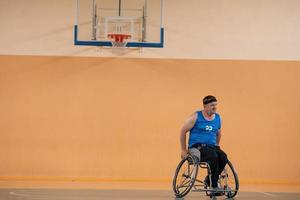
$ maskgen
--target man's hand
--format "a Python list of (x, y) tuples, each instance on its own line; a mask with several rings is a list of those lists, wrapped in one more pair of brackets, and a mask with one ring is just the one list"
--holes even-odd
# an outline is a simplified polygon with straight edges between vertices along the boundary
[(215, 149), (220, 150), (221, 149), (219, 145), (217, 145), (216, 144)]
[(182, 160), (183, 159), (188, 155), (188, 151), (186, 150), (182, 150), (181, 155)]

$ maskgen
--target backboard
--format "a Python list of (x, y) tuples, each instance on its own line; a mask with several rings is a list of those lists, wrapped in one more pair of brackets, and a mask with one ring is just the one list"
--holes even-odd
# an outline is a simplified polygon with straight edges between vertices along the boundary
[(93, 46), (106, 46), (110, 47), (113, 46), (110, 35), (126, 35), (126, 47), (143, 47), (162, 48), (164, 44), (163, 11), (163, 0), (76, 0), (77, 7), (75, 24), (74, 29), (74, 45)]

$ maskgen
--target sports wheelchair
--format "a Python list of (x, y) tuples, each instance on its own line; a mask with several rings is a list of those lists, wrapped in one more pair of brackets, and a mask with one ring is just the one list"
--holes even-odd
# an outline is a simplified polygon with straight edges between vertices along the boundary
[[(199, 158), (190, 152), (185, 158), (180, 161), (176, 169), (175, 174), (173, 180), (173, 189), (174, 193), (177, 198), (181, 198), (187, 195), (190, 191), (195, 192), (205, 192), (207, 196), (214, 199), (216, 195), (217, 196), (227, 196), (227, 198), (231, 199), (237, 195), (239, 188), (239, 183), (238, 176), (231, 162), (229, 160), (219, 177), (218, 184), (219, 189), (217, 191), (212, 188), (211, 183), (212, 183), (211, 178), (211, 172), (209, 164), (206, 162), (200, 162), (200, 154)], [(207, 180), (201, 179), (200, 181), (199, 176), (203, 176)]]

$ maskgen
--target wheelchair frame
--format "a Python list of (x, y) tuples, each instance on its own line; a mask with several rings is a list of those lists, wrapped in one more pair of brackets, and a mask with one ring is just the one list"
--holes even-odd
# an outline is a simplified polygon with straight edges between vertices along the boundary
[[(225, 195), (229, 198), (233, 198), (237, 194), (239, 187), (239, 183), (237, 174), (231, 162), (229, 160), (227, 164), (232, 172), (234, 177), (235, 184), (235, 188), (234, 190), (228, 186), (228, 173), (226, 168), (225, 167), (219, 178), (218, 183), (218, 184), (222, 185), (220, 180), (224, 180), (224, 189), (222, 190), (216, 190), (210, 188), (212, 188), (211, 183), (212, 185), (211, 176), (212, 176), (210, 166), (207, 162), (199, 162), (197, 157), (191, 156), (193, 155), (188, 155), (186, 158), (182, 159), (178, 165), (174, 176), (173, 183), (173, 190), (175, 194), (175, 196), (181, 198), (187, 195), (190, 191), (195, 192), (205, 192), (208, 197), (209, 195), (212, 199), (216, 196), (221, 196), (219, 195), (215, 195), (218, 193), (222, 193), (221, 197)], [(186, 179), (190, 177), (187, 176), (192, 176), (190, 178), (189, 184), (186, 189), (182, 193), (178, 193), (178, 189), (176, 183), (177, 177), (181, 167), (187, 160), (189, 166), (192, 165), (196, 168), (188, 175), (184, 174), (183, 174)], [(207, 170), (207, 174), (209, 178), (209, 181), (210, 185), (208, 185), (203, 181), (197, 179), (198, 171), (199, 167)], [(194, 175), (191, 173), (195, 173)], [(193, 190), (191, 189), (194, 188)]]

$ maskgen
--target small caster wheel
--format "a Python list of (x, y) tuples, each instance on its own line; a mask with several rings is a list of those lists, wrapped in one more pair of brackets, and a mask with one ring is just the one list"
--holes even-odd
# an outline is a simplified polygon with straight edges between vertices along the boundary
[(231, 199), (232, 198), (232, 194), (231, 191), (228, 191), (226, 195), (228, 199)]

